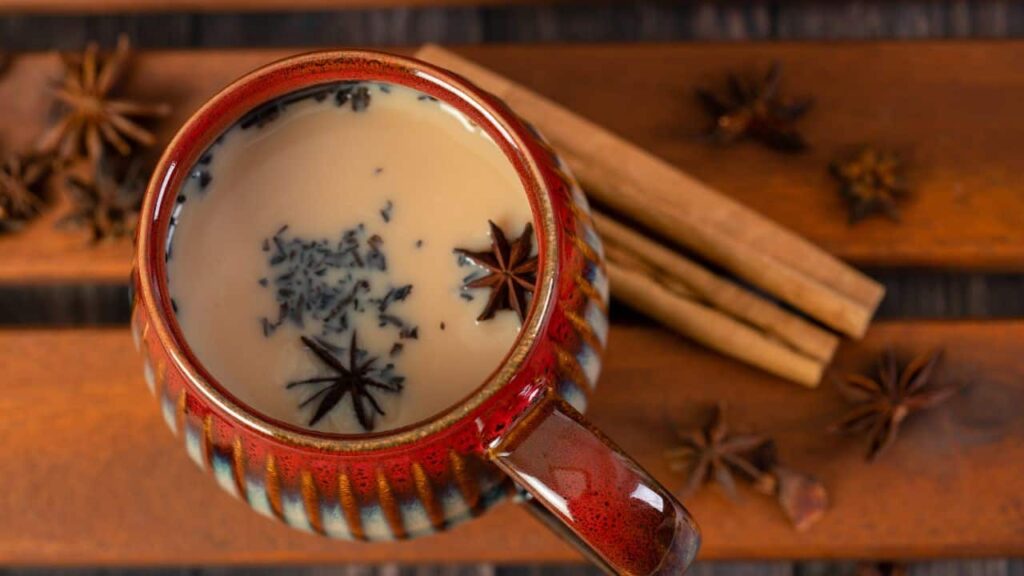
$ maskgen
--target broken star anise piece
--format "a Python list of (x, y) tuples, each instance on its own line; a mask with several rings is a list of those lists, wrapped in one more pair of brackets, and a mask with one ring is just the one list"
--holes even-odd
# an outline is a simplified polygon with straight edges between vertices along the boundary
[(840, 193), (849, 205), (849, 222), (855, 223), (873, 214), (882, 214), (895, 221), (899, 220), (897, 202), (909, 195), (902, 173), (902, 160), (894, 153), (880, 150), (866, 145), (850, 157), (830, 163), (830, 173), (840, 182)]
[(721, 144), (730, 144), (746, 137), (759, 141), (771, 148), (785, 152), (800, 152), (808, 147), (807, 140), (795, 129), (795, 124), (811, 107), (812, 99), (786, 99), (779, 95), (781, 68), (776, 61), (763, 78), (744, 78), (732, 73), (728, 77), (728, 92), (722, 96), (703, 88), (697, 90), (697, 96), (714, 119), (714, 123), (709, 132), (712, 140)]
[(784, 512), (797, 531), (805, 531), (822, 518), (828, 508), (828, 494), (823, 484), (815, 477), (780, 466), (774, 466), (772, 474), (775, 481), (774, 494)]
[(43, 186), (52, 166), (48, 157), (38, 155), (10, 154), (0, 165), (0, 232), (18, 228), (28, 221), (38, 216), (46, 204), (46, 196)]
[(142, 187), (137, 175), (136, 165), (129, 167), (129, 174), (120, 179), (101, 162), (94, 175), (95, 180), (91, 181), (75, 176), (68, 177), (66, 189), (72, 203), (70, 212), (57, 222), (60, 227), (88, 230), (94, 242), (125, 237), (133, 234), (137, 223), (142, 199)]
[(903, 423), (910, 414), (933, 407), (947, 400), (961, 389), (961, 385), (936, 386), (932, 384), (932, 379), (942, 355), (941, 349), (921, 354), (900, 370), (894, 352), (890, 349), (883, 354), (876, 378), (851, 373), (838, 381), (841, 392), (855, 404), (854, 408), (831, 428), (836, 432), (868, 435), (870, 439), (867, 459), (872, 461), (894, 442)]
[(83, 54), (61, 54), (65, 74), (53, 91), (60, 104), (61, 118), (40, 138), (39, 149), (56, 153), (61, 160), (68, 162), (81, 158), (83, 149), (86, 157), (95, 164), (102, 154), (105, 146), (110, 146), (126, 157), (131, 151), (133, 142), (144, 147), (155, 144), (155, 136), (135, 120), (141, 118), (163, 117), (171, 113), (167, 104), (150, 104), (114, 97), (114, 92), (127, 69), (131, 56), (130, 44), (126, 36), (121, 36), (115, 51), (108, 55), (101, 55), (96, 43), (89, 43)]
[(491, 290), (489, 298), (478, 320), (491, 319), (498, 310), (512, 310), (518, 314), (520, 321), (524, 321), (528, 307), (528, 294), (533, 294), (535, 288), (538, 259), (533, 253), (533, 227), (528, 222), (521, 235), (510, 243), (500, 228), (493, 222), (489, 221), (492, 244), (490, 250), (478, 252), (458, 248), (454, 252), (488, 271), (485, 275), (471, 280), (465, 284), (465, 288), (487, 288)]
[(737, 497), (734, 473), (757, 483), (769, 471), (762, 468), (758, 452), (771, 443), (767, 437), (759, 435), (730, 435), (724, 415), (724, 407), (717, 405), (708, 424), (699, 430), (677, 431), (680, 446), (666, 452), (671, 470), (687, 473), (687, 481), (679, 496), (684, 498), (696, 492), (701, 485), (712, 480), (718, 483), (732, 499)]
[(353, 330), (348, 353), (348, 367), (344, 365), (334, 353), (329, 346), (319, 339), (302, 336), (301, 341), (324, 364), (335, 373), (329, 376), (315, 377), (286, 384), (288, 389), (309, 385), (313, 386), (324, 385), (318, 391), (308, 397), (299, 404), (300, 409), (319, 399), (321, 399), (309, 422), (309, 426), (314, 426), (344, 399), (346, 395), (350, 395), (353, 408), (359, 424), (368, 432), (374, 429), (376, 415), (386, 414), (372, 394), (371, 389), (392, 393), (400, 392), (403, 386), (398, 382), (383, 383), (369, 376), (378, 358), (359, 359), (365, 353), (358, 348), (356, 331)]

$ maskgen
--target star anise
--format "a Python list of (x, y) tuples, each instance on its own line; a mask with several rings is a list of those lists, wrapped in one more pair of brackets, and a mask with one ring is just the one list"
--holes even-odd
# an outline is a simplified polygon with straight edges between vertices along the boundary
[(51, 162), (47, 157), (33, 154), (11, 154), (5, 158), (0, 168), (0, 231), (15, 229), (37, 216), (46, 205), (46, 196), (43, 186), (51, 168)]
[(697, 96), (714, 119), (715, 123), (710, 130), (711, 140), (723, 144), (729, 144), (747, 137), (761, 142), (771, 148), (786, 152), (798, 152), (807, 149), (808, 143), (795, 127), (795, 122), (810, 110), (812, 99), (783, 99), (779, 94), (781, 66), (776, 61), (763, 78), (743, 78), (735, 74), (728, 75), (728, 92), (722, 96), (703, 88), (697, 90)]
[(391, 393), (399, 393), (403, 387), (401, 383), (394, 381), (384, 383), (372, 378), (370, 374), (377, 359), (376, 357), (360, 360), (362, 352), (358, 347), (356, 331), (353, 330), (348, 353), (348, 366), (343, 365), (329, 345), (319, 339), (302, 336), (301, 341), (309, 349), (328, 367), (336, 373), (329, 376), (315, 377), (286, 384), (288, 389), (308, 385), (325, 385), (320, 389), (299, 404), (300, 409), (319, 399), (321, 400), (309, 422), (309, 426), (315, 425), (345, 398), (346, 394), (350, 394), (352, 405), (358, 421), (365, 431), (374, 430), (376, 415), (386, 414), (371, 393), (371, 388)]
[(694, 493), (703, 484), (712, 480), (718, 483), (732, 500), (737, 498), (735, 475), (750, 482), (757, 492), (775, 497), (786, 515), (798, 531), (807, 529), (822, 517), (828, 505), (827, 493), (822, 483), (813, 477), (782, 466), (779, 461), (774, 441), (762, 435), (730, 435), (725, 419), (723, 405), (717, 405), (707, 425), (697, 431), (677, 431), (680, 446), (667, 452), (670, 469), (686, 473), (688, 477), (680, 496), (684, 498)]
[(134, 120), (140, 118), (164, 117), (171, 112), (167, 104), (150, 104), (114, 97), (114, 91), (127, 70), (131, 55), (130, 44), (126, 36), (121, 36), (115, 51), (108, 55), (101, 55), (96, 43), (89, 43), (83, 54), (61, 54), (65, 74), (53, 91), (61, 106), (62, 117), (42, 137), (39, 144), (41, 150), (55, 152), (63, 161), (72, 161), (81, 157), (83, 148), (87, 157), (95, 164), (102, 154), (105, 145), (109, 145), (126, 157), (131, 151), (133, 142), (146, 147), (155, 144), (155, 136)]
[(961, 389), (961, 385), (934, 386), (931, 380), (942, 356), (941, 349), (918, 355), (900, 371), (894, 352), (890, 349), (885, 352), (880, 361), (877, 377), (873, 378), (858, 374), (848, 374), (837, 382), (841, 392), (855, 404), (854, 408), (832, 427), (834, 432), (867, 434), (870, 439), (867, 459), (872, 461), (894, 442), (904, 421), (912, 413), (934, 407), (950, 398)]
[(6, 52), (0, 49), (0, 77), (7, 71), (11, 61), (11, 56)]
[(715, 481), (723, 488), (729, 497), (736, 498), (737, 494), (734, 473), (754, 482), (767, 472), (758, 466), (757, 450), (764, 448), (771, 440), (761, 435), (730, 435), (724, 415), (724, 408), (719, 404), (714, 410), (711, 419), (702, 429), (688, 431), (676, 430), (680, 446), (667, 452), (666, 456), (669, 460), (670, 469), (687, 473), (687, 481), (679, 495), (684, 498), (693, 494), (706, 482)]
[(528, 308), (528, 293), (532, 295), (535, 289), (538, 260), (537, 255), (532, 255), (533, 247), (533, 227), (528, 222), (521, 235), (510, 243), (500, 228), (494, 222), (489, 221), (492, 244), (490, 250), (477, 252), (456, 248), (455, 253), (466, 258), (475, 264), (487, 270), (487, 274), (471, 280), (465, 284), (465, 288), (489, 288), (491, 292), (484, 309), (477, 319), (481, 321), (492, 318), (498, 310), (511, 310), (517, 313), (521, 321), (525, 319)]
[(67, 177), (67, 191), (72, 204), (70, 213), (57, 222), (62, 227), (88, 229), (94, 242), (130, 236), (133, 232), (137, 223), (142, 199), (142, 187), (137, 177), (137, 164), (129, 168), (128, 174), (122, 179), (118, 179), (113, 170), (101, 162), (94, 175), (95, 179), (90, 181), (77, 176)]
[(840, 193), (849, 205), (849, 221), (855, 223), (873, 214), (883, 214), (895, 221), (899, 220), (897, 202), (909, 195), (902, 173), (902, 162), (898, 155), (869, 146), (865, 146), (852, 156), (830, 163), (830, 171), (840, 184)]

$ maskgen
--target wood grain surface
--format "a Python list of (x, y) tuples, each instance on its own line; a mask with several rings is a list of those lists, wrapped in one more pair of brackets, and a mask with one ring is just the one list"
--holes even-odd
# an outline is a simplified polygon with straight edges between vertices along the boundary
[[(879, 323), (861, 344), (842, 347), (836, 364), (841, 370), (860, 368), (887, 344), (909, 353), (944, 345), (949, 353), (940, 378), (971, 383), (946, 408), (911, 419), (900, 441), (874, 465), (863, 463), (864, 442), (823, 434), (824, 427), (844, 412), (845, 404), (831, 386), (805, 391), (705, 351), (656, 328), (613, 326), (609, 348), (611, 352), (590, 412), (595, 422), (671, 488), (681, 487), (682, 478), (669, 471), (661, 454), (672, 445), (671, 422), (696, 426), (713, 399), (727, 400), (733, 425), (739, 431), (761, 431), (777, 438), (782, 456), (792, 467), (817, 474), (830, 489), (833, 506), (824, 519), (807, 533), (793, 532), (773, 502), (745, 489), (740, 503), (731, 503), (713, 486), (688, 502), (705, 531), (703, 558), (902, 558), (1016, 555), (1024, 548), (1024, 420), (1018, 416), (1024, 401), (1024, 368), (1018, 358), (1024, 342), (1024, 321)], [(6, 463), (0, 502), (0, 563), (41, 565), (278, 564), (363, 562), (578, 561), (578, 556), (509, 503), (444, 535), (389, 546), (334, 542), (294, 531), (257, 516), (222, 491), (193, 465), (162, 423), (157, 406), (143, 383), (127, 330), (0, 331), (0, 364), (5, 370), (0, 401), (0, 458)]]
[(0, 42), (6, 49), (26, 51), (76, 47), (88, 39), (114, 44), (119, 33), (129, 33), (138, 45), (150, 48), (205, 48), (338, 45), (413, 45), (425, 42), (452, 44), (500, 43), (635, 42), (809, 40), (840, 40), (1012, 38), (1024, 37), (1024, 6), (999, 0), (946, 3), (899, 0), (868, 2), (861, 0), (775, 1), (719, 0), (609, 2), (596, 0), (585, 2), (465, 6), (449, 5), (328, 10), (314, 12), (285, 10), (234, 13), (212, 12), (56, 13), (0, 12)]
[[(943, 43), (719, 44), (600, 46), (488, 46), (459, 48), (459, 52), (545, 95), (616, 132), (854, 264), (883, 267), (902, 266), (1024, 271), (1024, 157), (1016, 152), (1018, 136), (1024, 132), (1024, 116), (1016, 112), (1024, 94), (1024, 42), (947, 42)], [(775, 59), (785, 66), (784, 91), (794, 95), (813, 94), (817, 106), (801, 125), (815, 147), (806, 156), (785, 156), (748, 143), (723, 151), (707, 145), (699, 135), (707, 120), (691, 94), (695, 85), (719, 85), (727, 69), (762, 70)], [(162, 125), (165, 139), (204, 100), (242, 73), (292, 51), (155, 52), (142, 55), (127, 92), (176, 104), (176, 115)], [(127, 274), (128, 245), (87, 249), (81, 240), (54, 234), (45, 218), (21, 235), (0, 239), (0, 282), (101, 280), (120, 281)], [(892, 148), (908, 156), (914, 196), (905, 206), (902, 224), (876, 219), (851, 226), (825, 166), (834, 155), (865, 141)], [(35, 53), (19, 58), (0, 88), (0, 145), (11, 150), (25, 145), (37, 136), (49, 113), (44, 87), (59, 73), (55, 56)]]
[[(545, 3), (552, 0), (0, 0), (0, 11), (40, 13), (99, 13), (122, 12), (239, 12), (325, 10), (412, 7), (511, 5), (525, 5)], [(555, 0), (564, 3), (580, 0)]]

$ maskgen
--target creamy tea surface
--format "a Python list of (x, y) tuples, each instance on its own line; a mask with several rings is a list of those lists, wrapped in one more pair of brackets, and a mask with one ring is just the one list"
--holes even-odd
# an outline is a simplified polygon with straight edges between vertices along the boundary
[(487, 379), (512, 347), (534, 288), (537, 260), (530, 205), (514, 168), (488, 134), (452, 107), (407, 87), (374, 83), (336, 83), (293, 93), (253, 111), (219, 138), (198, 161), (178, 196), (167, 244), (167, 279), (174, 312), (186, 342), (206, 370), (239, 400), (273, 419), (326, 432), (357, 433), (392, 429), (430, 417), (459, 402)]

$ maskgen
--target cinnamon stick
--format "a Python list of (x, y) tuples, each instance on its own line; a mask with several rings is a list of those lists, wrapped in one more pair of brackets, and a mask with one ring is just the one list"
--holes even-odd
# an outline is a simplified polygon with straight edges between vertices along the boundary
[[(609, 263), (628, 267), (630, 260), (646, 268), (654, 281), (664, 284), (668, 283), (685, 288), (690, 298), (701, 301), (740, 322), (748, 325), (768, 338), (774, 339), (802, 354), (826, 363), (830, 361), (838, 344), (838, 338), (827, 331), (728, 280), (717, 275), (688, 258), (673, 251), (595, 210), (594, 217), (597, 229), (604, 242)], [(627, 299), (628, 294), (620, 294), (613, 285), (616, 295), (635, 307), (642, 305)]]
[(718, 310), (688, 297), (685, 289), (675, 290), (640, 271), (623, 266), (614, 260), (609, 260), (607, 269), (610, 283), (617, 296), (644, 313), (656, 318), (677, 332), (717, 351), (774, 374), (809, 387), (816, 387), (821, 380), (825, 362), (804, 355)]
[(695, 252), (838, 331), (854, 337), (862, 337), (885, 291), (880, 285), (795, 234), (716, 191), (652, 155), (549, 100), (482, 67), (437, 46), (427, 45), (416, 53), (419, 58), (453, 70), (498, 96), (524, 117), (537, 125), (559, 150), (590, 194), (602, 203), (634, 219), (676, 243)]

